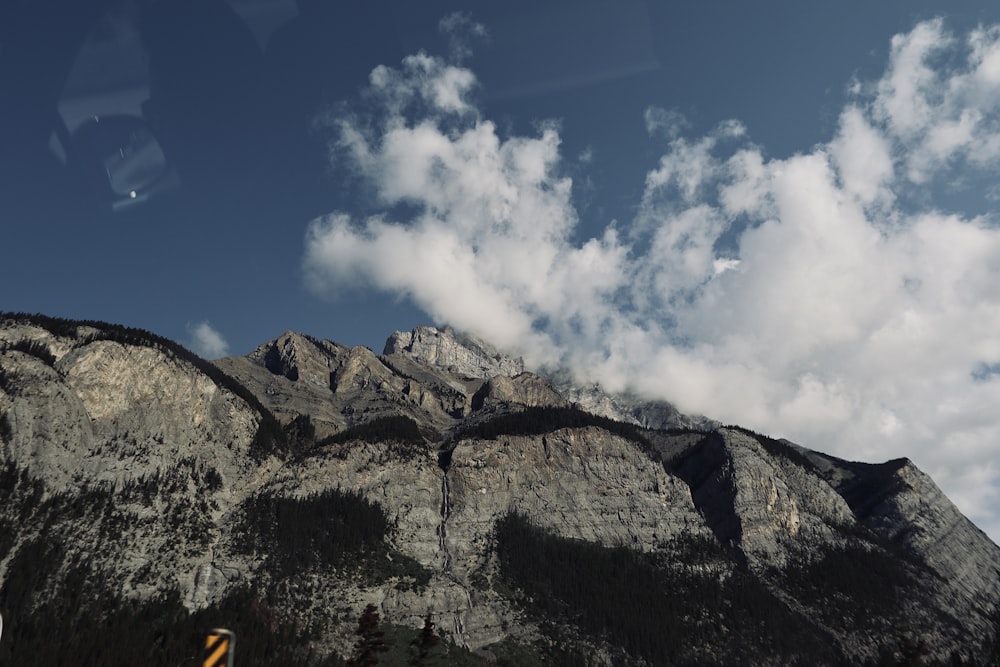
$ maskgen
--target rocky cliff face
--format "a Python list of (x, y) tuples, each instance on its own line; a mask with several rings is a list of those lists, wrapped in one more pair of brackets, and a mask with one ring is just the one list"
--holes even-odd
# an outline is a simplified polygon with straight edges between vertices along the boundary
[(446, 371), (460, 377), (487, 378), (500, 375), (513, 377), (525, 371), (523, 362), (519, 359), (514, 359), (502, 353), (483, 341), (461, 335), (448, 328), (441, 330), (431, 327), (421, 326), (410, 332), (395, 332), (388, 338), (384, 351), (385, 355), (399, 354), (408, 357), (421, 364)]
[[(57, 577), (76, 559), (93, 557), (111, 578), (116, 595), (139, 596), (175, 589), (190, 608), (197, 606), (195, 590), (200, 566), (211, 561), (211, 552), (218, 535), (217, 522), (278, 464), (260, 460), (254, 450), (265, 417), (245, 401), (198, 369), (181, 350), (150, 339), (145, 346), (116, 340), (128, 338), (122, 331), (85, 326), (52, 326), (54, 332), (31, 322), (8, 320), (0, 330), (4, 351), (0, 353), (0, 410), (3, 463), (38, 482), (41, 492), (26, 507), (4, 507), (3, 529), (16, 537), (13, 545), (58, 535), (67, 560), (57, 566)], [(106, 522), (83, 513), (74, 520), (64, 512), (66, 503), (80, 507), (93, 502)], [(0, 572), (19, 552), (15, 547), (0, 554)], [(109, 542), (118, 546), (111, 559), (101, 558)], [(10, 475), (4, 491), (17, 497)]]
[[(167, 593), (195, 615), (233, 607), (234, 594), (257, 596), (242, 612), (264, 637), (280, 626), (316, 655), (349, 653), (356, 619), (366, 604), (375, 603), (386, 622), (417, 628), (429, 612), (455, 645), (480, 652), (467, 659), (521, 665), (528, 655), (571, 664), (698, 662), (859, 664), (895, 654), (933, 661), (990, 657), (1000, 599), (1000, 549), (963, 517), (924, 474), (905, 461), (871, 464), (847, 462), (750, 432), (680, 415), (669, 406), (610, 396), (525, 371), (522, 363), (452, 331), (424, 327), (391, 336), (382, 355), (289, 332), (243, 356), (208, 364), (168, 341), (118, 326), (4, 315), (0, 319), (0, 609), (34, 610), (40, 619), (64, 594), (105, 596), (147, 604)], [(565, 558), (564, 573), (586, 572), (603, 558), (665, 582), (629, 592), (628, 581), (597, 591), (610, 609), (620, 593), (675, 610), (660, 626), (684, 628), (664, 654), (652, 639), (632, 640), (609, 619), (589, 626), (590, 608), (575, 596), (589, 585), (582, 579), (566, 588), (550, 575), (520, 576), (511, 557), (511, 516), (534, 526), (515, 549)], [(26, 626), (14, 631), (24, 647), (32, 636)]]
[[(943, 584), (934, 587), (933, 594), (941, 607), (968, 624), (970, 630), (986, 635), (990, 634), (990, 614), (995, 614), (1000, 588), (1000, 563), (997, 558), (997, 547), (989, 540), (947, 499), (931, 478), (918, 469), (907, 458), (876, 465), (845, 461), (805, 449), (808, 459), (816, 464), (818, 471), (849, 503), (858, 521), (878, 536), (914, 555), (940, 576)], [(968, 609), (975, 609), (976, 613), (967, 616)]]

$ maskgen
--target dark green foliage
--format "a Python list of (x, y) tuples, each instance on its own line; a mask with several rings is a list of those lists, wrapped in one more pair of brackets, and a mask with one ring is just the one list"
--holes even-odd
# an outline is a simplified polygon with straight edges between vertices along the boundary
[(39, 506), (44, 492), (44, 486), (42, 482), (31, 477), (26, 469), (20, 469), (11, 461), (0, 463), (0, 562), (6, 557), (15, 543), (18, 535), (30, 521), (35, 509)]
[[(209, 518), (210, 506), (203, 498), (177, 497), (175, 489), (180, 486), (186, 487), (193, 471), (180, 466), (154, 479), (134, 479), (121, 488), (104, 485), (84, 486), (75, 490), (45, 495), (42, 482), (31, 477), (26, 469), (18, 469), (10, 462), (0, 465), (0, 561), (20, 544), (13, 558), (16, 563), (25, 558), (25, 571), (30, 571), (30, 576), (11, 574), (11, 570), (5, 575), (7, 604), (14, 597), (16, 608), (31, 608), (33, 596), (39, 593), (48, 594), (77, 564), (72, 561), (83, 557), (79, 554), (98, 553), (104, 558), (115, 558), (131, 549), (135, 538), (153, 531), (171, 534), (170, 552), (190, 556), (203, 553), (216, 528)], [(169, 500), (162, 513), (139, 517), (130, 503), (146, 500), (145, 504), (152, 507), (154, 499)], [(140, 582), (143, 576), (138, 573), (133, 581)], [(0, 609), (8, 610), (0, 600)]]
[(274, 577), (290, 577), (312, 569), (356, 570), (369, 581), (381, 582), (392, 576), (410, 577), (419, 586), (425, 586), (431, 575), (415, 561), (397, 552), (391, 552), (385, 540), (389, 530), (389, 523), (382, 508), (355, 492), (345, 492), (334, 489), (302, 498), (292, 498), (263, 494), (249, 498), (243, 505), (243, 519), (236, 525), (234, 546), (239, 551), (249, 554), (267, 555)]
[(287, 451), (292, 455), (296, 455), (313, 449), (316, 445), (315, 428), (309, 415), (303, 414), (297, 416), (284, 426), (284, 437)]
[[(431, 434), (422, 432), (416, 422), (409, 417), (393, 415), (377, 418), (351, 427), (329, 437), (320, 442), (320, 446), (340, 445), (355, 442), (382, 443), (386, 444), (386, 453), (391, 454), (399, 460), (410, 460), (427, 455), (427, 441)], [(324, 453), (322, 449), (314, 449), (308, 455)], [(343, 457), (347, 452), (340, 450), (334, 454)]]
[[(521, 644), (508, 637), (503, 641), (490, 645), (485, 648), (493, 657), (488, 663), (492, 667), (585, 667), (589, 665), (607, 663), (598, 663), (593, 658), (593, 650), (585, 645), (573, 646), (561, 641), (540, 641), (534, 645)], [(631, 665), (635, 663), (634, 658), (624, 661), (620, 660), (616, 661), (612, 660), (612, 664)]]
[(257, 463), (261, 463), (270, 455), (283, 455), (284, 448), (283, 431), (276, 420), (272, 422), (265, 417), (259, 425), (254, 437), (248, 449), (251, 458)]
[[(180, 541), (197, 539), (208, 527), (198, 522), (206, 513), (175, 496), (194, 476), (211, 477), (212, 469), (202, 470), (182, 462), (175, 470), (132, 480), (120, 489), (100, 486), (43, 497), (43, 484), (9, 462), (0, 465), (0, 560), (9, 555), (0, 602), (6, 626), (0, 648), (0, 665), (195, 665), (207, 629), (224, 626), (237, 633), (236, 665), (341, 665), (342, 661), (310, 652), (309, 642), (318, 636), (319, 626), (295, 625), (301, 608), (293, 603), (283, 606), (265, 590), (237, 590), (217, 605), (189, 616), (175, 592), (139, 603), (121, 598), (115, 593), (123, 582), (92, 569), (84, 554), (96, 549), (108, 554), (123, 553), (138, 519), (124, 510), (122, 505), (166, 494), (172, 499), (167, 514), (157, 520)], [(389, 576), (418, 577), (420, 566), (378, 543), (374, 551), (358, 552), (352, 568), (372, 571), (383, 580)], [(24, 540), (12, 555), (16, 537), (28, 527), (38, 531), (36, 538)], [(398, 649), (406, 656), (415, 631), (408, 630)], [(352, 518), (359, 513), (358, 502), (340, 508)], [(374, 521), (372, 516), (362, 510), (357, 523)], [(375, 517), (382, 533), (387, 528), (383, 517)], [(83, 525), (86, 538), (73, 531)]]
[(434, 631), (435, 625), (429, 612), (424, 618), (424, 624), (421, 630), (411, 643), (412, 665), (429, 665), (433, 663), (439, 664), (438, 656), (439, 651), (434, 650), (440, 645), (441, 639)]
[(236, 590), (218, 604), (189, 615), (175, 591), (141, 603), (123, 599), (95, 585), (101, 578), (84, 568), (78, 568), (67, 576), (55, 598), (33, 607), (23, 607), (24, 600), (7, 594), (12, 582), (28, 580), (35, 585), (45, 584), (37, 579), (44, 575), (27, 560), (47, 557), (46, 547), (35, 545), (12, 563), (16, 569), (9, 577), (2, 599), (5, 623), (3, 640), (0, 644), (0, 664), (31, 665), (38, 667), (67, 665), (103, 667), (142, 665), (170, 667), (199, 665), (206, 632), (215, 627), (226, 627), (236, 634), (235, 665), (335, 666), (343, 663), (336, 658), (317, 655), (309, 648), (311, 634), (287, 621), (249, 589)]
[[(378, 656), (378, 664), (387, 667), (408, 667), (413, 665), (414, 653), (414, 646), (420, 642), (422, 631), (389, 623), (383, 621), (378, 628), (384, 633), (383, 638), (386, 650)], [(468, 650), (458, 646), (448, 639), (443, 638), (430, 652), (425, 661), (418, 664), (428, 667), (493, 667), (493, 663), (473, 654)]]
[(348, 663), (348, 667), (373, 667), (379, 663), (379, 655), (387, 650), (384, 638), (385, 633), (379, 628), (380, 622), (380, 616), (375, 605), (370, 602), (359, 619), (358, 626), (355, 633), (358, 637), (354, 647), (354, 653)]
[(302, 334), (303, 337), (323, 352), (329, 356), (329, 352), (324, 346), (321, 340), (309, 334)]
[[(30, 528), (38, 535), (21, 543), (9, 561), (0, 597), (6, 627), (0, 647), (0, 665), (194, 665), (207, 629), (222, 625), (237, 632), (237, 664), (339, 664), (310, 654), (307, 644), (310, 636), (286, 621), (248, 590), (235, 592), (218, 605), (189, 616), (175, 592), (141, 602), (123, 599), (116, 592), (123, 583), (92, 567), (84, 554), (96, 549), (108, 555), (124, 552), (130, 533), (137, 525), (137, 516), (127, 513), (122, 502), (165, 493), (173, 495), (196, 471), (183, 464), (164, 474), (129, 482), (125, 488), (89, 487), (43, 497), (43, 484), (9, 462), (0, 466), (0, 560), (12, 550), (15, 536)], [(205, 522), (206, 508), (193, 506), (191, 500), (173, 498), (167, 513), (156, 521), (176, 536), (178, 550), (191, 543), (199, 554), (206, 546), (196, 542), (206, 536), (211, 526)]]
[(311, 442), (315, 442), (315, 428), (311, 421), (310, 415), (305, 414), (297, 416), (284, 427), (288, 438), (305, 443)]
[(690, 435), (695, 435), (700, 436), (705, 435), (708, 431), (690, 427), (669, 427), (665, 429), (656, 429), (655, 432), (671, 436)]
[[(180, 488), (186, 489), (189, 481), (197, 472), (182, 463), (166, 473), (148, 478), (134, 479), (117, 488), (104, 484), (86, 486), (45, 496), (42, 482), (31, 477), (26, 469), (19, 469), (10, 462), (0, 465), (0, 560), (9, 552), (20, 536), (30, 535), (36, 530), (58, 544), (71, 544), (84, 553), (91, 550), (107, 554), (123, 553), (136, 533), (151, 530), (170, 531), (175, 548), (181, 552), (202, 552), (215, 529), (209, 517), (210, 508), (207, 500), (195, 497), (178, 497)], [(154, 497), (170, 496), (170, 502), (162, 514), (139, 518), (130, 508), (130, 502), (140, 502), (151, 507)]]
[[(541, 649), (527, 646), (517, 643), (509, 639), (487, 646), (488, 651), (495, 656), (497, 667), (546, 667), (555, 663), (550, 659), (546, 659)], [(583, 664), (582, 661), (575, 664)]]
[(393, 415), (374, 419), (364, 423), (353, 426), (325, 439), (322, 444), (338, 444), (350, 442), (355, 440), (369, 442), (385, 442), (392, 441), (407, 444), (422, 445), (426, 442), (416, 422), (409, 417)]
[(651, 446), (641, 429), (634, 425), (595, 415), (573, 407), (560, 407), (543, 406), (530, 407), (518, 412), (499, 415), (490, 419), (456, 431), (453, 436), (453, 440), (476, 438), (493, 440), (502, 435), (539, 435), (565, 428), (597, 427), (647, 447)]
[(14, 313), (0, 312), (0, 320), (8, 320), (31, 324), (42, 328), (48, 331), (54, 336), (66, 338), (75, 338), (77, 335), (77, 326), (90, 324), (89, 323), (47, 316), (39, 313), (32, 314), (24, 313)]
[(259, 462), (271, 455), (282, 455), (286, 445), (284, 433), (278, 421), (250, 390), (215, 366), (174, 341), (144, 330), (96, 321), (77, 321), (51, 317), (39, 314), (13, 313), (0, 313), (0, 320), (11, 320), (35, 325), (44, 328), (55, 336), (77, 338), (79, 327), (87, 327), (99, 330), (83, 340), (84, 345), (101, 339), (126, 345), (143, 346), (158, 350), (169, 356), (189, 363), (210, 378), (217, 386), (234, 394), (251, 406), (262, 418), (250, 449), (251, 455)]
[(799, 602), (818, 611), (828, 626), (860, 631), (877, 630), (890, 631), (899, 619), (905, 596), (918, 590), (918, 582), (913, 579), (900, 559), (879, 549), (866, 550), (859, 547), (846, 547), (825, 552), (821, 557), (786, 569), (784, 576), (785, 586)]
[(38, 341), (23, 339), (12, 343), (6, 343), (0, 342), (0, 352), (7, 350), (15, 350), (36, 357), (51, 367), (55, 365), (56, 359), (46, 344)]
[[(0, 441), (9, 443), (12, 441), (13, 431), (8, 414), (5, 412), (0, 414)], [(2, 374), (1, 370), (0, 374)]]
[(223, 487), (223, 480), (221, 475), (216, 468), (209, 468), (204, 472), (203, 480), (207, 489), (212, 492), (217, 491)]
[(332, 490), (300, 499), (263, 494), (252, 497), (243, 503), (244, 518), (238, 529), (245, 541), (240, 545), (245, 553), (269, 554), (274, 567), (282, 574), (292, 574), (307, 567), (341, 568), (354, 561), (364, 553), (379, 550), (388, 531), (388, 523), (382, 510), (362, 497), (359, 493)]
[[(594, 543), (557, 537), (533, 526), (523, 517), (512, 513), (497, 524), (497, 553), (504, 582), (518, 593), (518, 597), (539, 619), (572, 624), (587, 637), (598, 637), (654, 664), (709, 662), (720, 664), (746, 664), (756, 657), (784, 664), (806, 659), (813, 663), (836, 662), (841, 658), (825, 637), (782, 604), (750, 572), (736, 568), (720, 580), (718, 574), (689, 568), (624, 548), (607, 548)], [(726, 557), (716, 543), (700, 541), (675, 550), (677, 554), (687, 549), (704, 560), (706, 553), (719, 560)]]

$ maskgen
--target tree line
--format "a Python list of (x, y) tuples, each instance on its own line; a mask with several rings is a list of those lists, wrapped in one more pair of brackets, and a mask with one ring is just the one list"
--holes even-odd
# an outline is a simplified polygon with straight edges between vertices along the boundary
[(645, 448), (652, 447), (640, 428), (635, 425), (592, 414), (575, 407), (533, 406), (520, 411), (498, 415), (487, 420), (458, 429), (452, 436), (453, 441), (471, 438), (493, 440), (503, 435), (541, 435), (565, 428), (597, 427), (641, 445)]

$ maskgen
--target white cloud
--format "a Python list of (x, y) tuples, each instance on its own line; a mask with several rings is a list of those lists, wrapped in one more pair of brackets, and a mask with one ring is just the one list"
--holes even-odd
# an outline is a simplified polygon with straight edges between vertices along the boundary
[[(871, 125), (861, 109), (852, 105), (844, 111), (840, 119), (840, 131), (830, 146), (830, 152), (839, 174), (841, 187), (847, 193), (857, 198), (862, 205), (874, 204), (877, 198), (892, 198), (892, 191), (884, 186), (892, 179), (894, 168), (889, 142)], [(892, 203), (890, 199), (882, 203)]]
[(429, 104), (439, 111), (459, 114), (474, 111), (466, 99), (476, 82), (473, 73), (466, 69), (447, 64), (422, 52), (404, 58), (402, 70), (398, 70), (381, 65), (375, 68), (369, 76), (370, 89), (369, 93), (379, 101), (391, 115), (398, 115), (421, 103)]
[[(879, 81), (857, 86), (830, 141), (783, 160), (768, 159), (737, 121), (726, 122), (704, 137), (682, 137), (676, 117), (647, 110), (647, 129), (668, 141), (664, 155), (648, 174), (635, 222), (580, 243), (569, 178), (564, 175), (556, 126), (544, 126), (534, 136), (502, 136), (468, 99), (477, 82), (471, 72), (423, 54), (407, 59), (401, 70), (376, 69), (367, 98), (375, 113), (335, 119), (336, 144), (384, 204), (384, 214), (360, 221), (338, 212), (310, 225), (304, 263), (308, 282), (317, 292), (369, 285), (410, 298), (431, 316), (523, 354), (534, 363), (562, 363), (614, 390), (628, 387), (724, 421), (740, 423), (844, 457), (873, 461), (908, 455), (931, 474), (969, 516), (1000, 538), (1000, 420), (1000, 376), (981, 371), (1000, 362), (1000, 229), (996, 221), (933, 204), (934, 188), (956, 177), (997, 166), (1000, 144), (1000, 28), (981, 28), (960, 39), (947, 33), (941, 21), (929, 21), (893, 39), (888, 69)], [(412, 212), (399, 220), (389, 217), (400, 203)]]
[(228, 355), (228, 344), (220, 333), (207, 320), (193, 324), (188, 324), (187, 328), (190, 338), (189, 347), (200, 356), (207, 359), (217, 359)]
[(658, 107), (648, 107), (644, 112), (644, 119), (647, 133), (651, 135), (663, 135), (673, 140), (690, 125), (684, 115), (675, 109), (665, 109)]
[(911, 32), (893, 37), (889, 64), (886, 75), (877, 83), (877, 93), (873, 101), (873, 116), (882, 124), (886, 138), (893, 143), (909, 178), (913, 183), (922, 184), (932, 179), (935, 171), (955, 163), (966, 161), (979, 168), (995, 166), (1000, 156), (1000, 30), (997, 26), (975, 29), (962, 39), (947, 32), (941, 18), (919, 24)]
[(464, 61), (472, 55), (472, 49), (470, 43), (472, 39), (488, 39), (488, 33), (485, 26), (472, 20), (471, 15), (465, 12), (453, 12), (440, 20), (438, 26), (440, 32), (448, 36), (450, 56), (453, 61), (458, 62)]

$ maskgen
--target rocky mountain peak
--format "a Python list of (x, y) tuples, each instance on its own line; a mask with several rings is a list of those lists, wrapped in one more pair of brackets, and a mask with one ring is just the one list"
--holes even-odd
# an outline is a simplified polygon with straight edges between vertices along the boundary
[[(176, 637), (191, 634), (177, 624), (230, 613), (283, 654), (243, 654), (245, 664), (316, 664), (315, 656), (351, 653), (355, 618), (372, 603), (405, 648), (430, 612), (453, 652), (432, 664), (486, 665), (559, 664), (827, 664), (923, 663), (993, 664), (1000, 651), (1000, 551), (909, 460), (852, 463), (744, 429), (685, 417), (669, 406), (525, 371), (523, 363), (450, 329), (423, 327), (391, 335), (382, 355), (289, 331), (245, 355), (210, 363), (153, 334), (112, 325), (0, 314), (0, 608), (16, 621), (0, 650), (2, 664), (98, 663), (73, 652), (84, 637), (149, 633), (172, 643), (171, 665), (184, 658)], [(81, 637), (60, 636), (56, 662), (32, 660), (54, 642), (49, 629), (68, 619)], [(247, 631), (239, 640), (246, 651), (259, 639)]]
[(465, 334), (459, 333), (449, 327), (441, 329), (428, 326), (419, 326), (408, 332), (397, 331), (388, 338), (384, 350), (384, 355), (397, 354), (406, 356), (420, 363), (434, 366), (460, 376), (484, 379), (502, 375), (512, 377), (524, 372), (525, 367), (522, 359), (508, 356), (484, 341)]
[(282, 376), (294, 382), (301, 380), (315, 385), (324, 386), (329, 382), (330, 359), (345, 354), (348, 348), (326, 341), (321, 341), (293, 331), (288, 331), (275, 339), (257, 347), (247, 358), (264, 367), (273, 374)]

